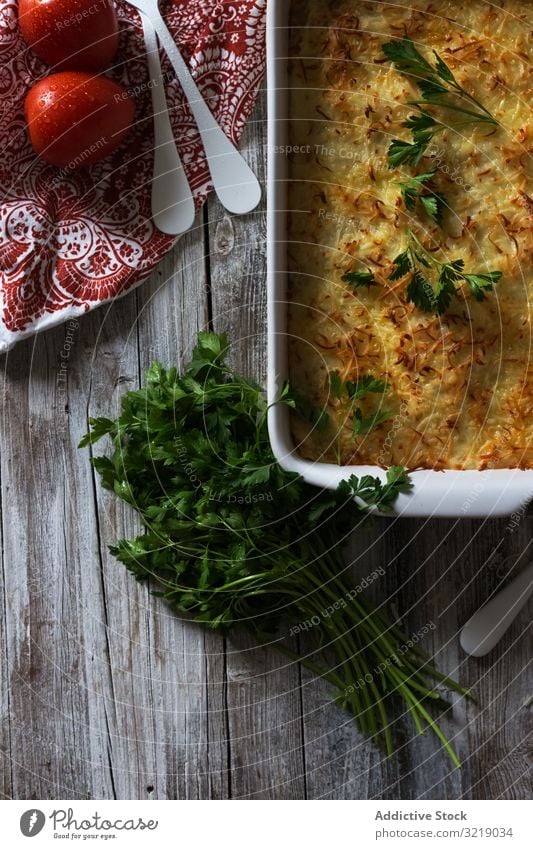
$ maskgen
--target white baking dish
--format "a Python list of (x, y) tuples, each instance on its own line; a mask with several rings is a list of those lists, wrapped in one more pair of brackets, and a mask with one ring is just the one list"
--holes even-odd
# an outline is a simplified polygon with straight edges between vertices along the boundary
[[(268, 390), (269, 404), (276, 400), (288, 374), (286, 334), (286, 173), (287, 157), (278, 149), (286, 143), (287, 97), (287, 0), (269, 0), (267, 20), (268, 152), (268, 204), (267, 243), (268, 283)], [(402, 516), (473, 517), (503, 516), (522, 511), (533, 496), (533, 471), (532, 470), (442, 471), (423, 470), (412, 473), (413, 491), (407, 495), (401, 495), (396, 503), (397, 512)], [(269, 432), (275, 456), (284, 468), (301, 474), (306, 481), (319, 487), (336, 488), (339, 482), (353, 475), (371, 474), (385, 479), (385, 472), (377, 466), (342, 466), (305, 460), (296, 453), (290, 432), (288, 408), (281, 405), (271, 407), (269, 414)]]

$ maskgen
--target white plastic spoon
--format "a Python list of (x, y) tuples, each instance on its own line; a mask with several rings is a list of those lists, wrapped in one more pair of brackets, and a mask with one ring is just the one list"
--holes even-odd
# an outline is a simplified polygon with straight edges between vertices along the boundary
[(261, 189), (258, 180), (239, 152), (230, 141), (216, 121), (205, 102), (160, 13), (157, 0), (128, 0), (129, 3), (149, 18), (170, 61), (185, 95), (188, 100), (202, 140), (215, 192), (226, 209), (234, 214), (242, 214), (252, 211), (260, 201)]
[(154, 165), (151, 200), (153, 220), (159, 230), (170, 235), (178, 235), (189, 230), (193, 223), (195, 215), (194, 200), (176, 146), (168, 112), (156, 33), (149, 17), (141, 14), (149, 70), (154, 118)]
[(492, 649), (504, 634), (533, 593), (533, 563), (527, 567), (506, 587), (489, 601), (473, 615), (463, 628), (460, 637), (461, 646), (468, 654), (478, 657), (484, 656)]

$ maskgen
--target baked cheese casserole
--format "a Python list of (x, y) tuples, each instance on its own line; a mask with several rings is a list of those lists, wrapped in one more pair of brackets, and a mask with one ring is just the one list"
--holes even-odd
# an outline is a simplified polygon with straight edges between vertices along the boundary
[[(378, 2), (293, 0), (290, 12), (290, 123), (286, 154), (289, 160), (288, 231), (290, 381), (298, 402), (291, 416), (293, 435), (304, 458), (335, 463), (442, 469), (533, 468), (532, 274), (532, 130), (530, 125), (532, 4), (515, 0), (452, 2), (448, 0)], [(497, 120), (450, 127), (457, 115), (445, 106), (416, 107), (408, 103), (422, 98), (415, 76), (401, 71), (384, 53), (383, 45), (411, 39), (422, 56), (433, 65), (440, 56), (459, 84)], [(463, 279), (454, 279), (456, 292), (441, 311), (421, 308), (425, 282), (417, 298), (409, 297), (414, 271), (401, 267), (394, 276), (395, 262), (410, 242), (423, 248), (422, 277), (451, 263), (492, 284), (480, 291)], [(431, 139), (417, 164), (388, 165), (392, 140), (414, 142), (405, 121), (424, 112), (446, 124)], [(404, 193), (409, 180), (428, 173), (418, 184), (425, 199)], [(438, 217), (434, 215), (436, 202), (443, 204)]]

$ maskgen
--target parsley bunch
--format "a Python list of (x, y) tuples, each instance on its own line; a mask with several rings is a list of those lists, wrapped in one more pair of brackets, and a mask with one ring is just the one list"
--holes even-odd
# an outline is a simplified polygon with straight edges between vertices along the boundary
[[(465, 126), (477, 123), (498, 125), (498, 121), (479, 101), (459, 84), (451, 70), (434, 50), (435, 65), (427, 61), (416, 48), (410, 37), (383, 44), (383, 51), (386, 57), (391, 60), (398, 71), (411, 77), (421, 92), (420, 99), (408, 101), (409, 105), (416, 106), (419, 112), (411, 116), (401, 125), (412, 132), (413, 143), (397, 139), (392, 140), (388, 153), (388, 161), (390, 169), (402, 164), (418, 165), (433, 137), (446, 129), (459, 129)], [(451, 113), (445, 122), (434, 117), (427, 109), (437, 106)]]
[[(446, 262), (439, 261), (426, 249), (412, 230), (408, 230), (406, 247), (392, 262), (392, 270), (388, 277), (390, 281), (399, 280), (408, 274), (412, 274), (407, 289), (407, 300), (419, 308), (438, 316), (444, 313), (458, 292), (455, 283), (462, 280), (466, 282), (473, 297), (478, 301), (485, 300), (487, 292), (493, 291), (494, 284), (502, 278), (502, 271), (493, 270), (488, 272), (465, 273), (463, 260), (459, 259)], [(364, 276), (366, 286), (377, 284), (373, 273), (348, 272), (341, 279), (349, 282), (350, 277)]]
[[(417, 730), (433, 729), (457, 765), (457, 757), (427, 708), (448, 706), (434, 686), (436, 681), (462, 693), (462, 688), (439, 673), (417, 647), (379, 612), (371, 609), (346, 580), (339, 547), (371, 506), (389, 512), (399, 493), (411, 488), (404, 469), (390, 468), (385, 484), (370, 476), (353, 477), (334, 491), (321, 491), (306, 484), (299, 475), (283, 470), (273, 455), (267, 433), (267, 405), (260, 386), (236, 374), (226, 365), (227, 338), (201, 332), (190, 362), (182, 374), (155, 363), (148, 371), (144, 388), (124, 394), (118, 420), (90, 419), (91, 429), (80, 445), (89, 445), (108, 435), (112, 444), (111, 455), (91, 459), (104, 485), (139, 513), (145, 530), (137, 539), (122, 539), (110, 549), (138, 580), (154, 579), (161, 589), (158, 593), (176, 610), (211, 628), (227, 630), (245, 626), (261, 640), (277, 639), (278, 647), (330, 682), (335, 700), (355, 716), (361, 730), (392, 753), (394, 749), (389, 711), (396, 696), (412, 714)], [(283, 634), (302, 623), (313, 623), (308, 629), (311, 653), (294, 654), (284, 643)], [(287, 389), (279, 403), (293, 403)]]

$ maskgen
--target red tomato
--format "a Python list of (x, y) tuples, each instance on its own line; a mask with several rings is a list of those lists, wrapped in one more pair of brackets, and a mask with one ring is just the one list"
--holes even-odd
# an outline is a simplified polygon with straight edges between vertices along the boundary
[(97, 71), (102, 69), (111, 62), (117, 50), (118, 42), (118, 25), (113, 0), (19, 0), (18, 10), (20, 27), (23, 37), (41, 59), (58, 70), (74, 69), (78, 70)]
[(122, 86), (104, 76), (96, 76), (80, 71), (67, 71), (47, 76), (36, 83), (28, 92), (25, 102), (25, 115), (31, 142), (36, 153), (48, 162), (59, 167), (79, 168), (103, 159), (118, 147), (126, 135), (133, 120), (135, 108), (133, 100)]

